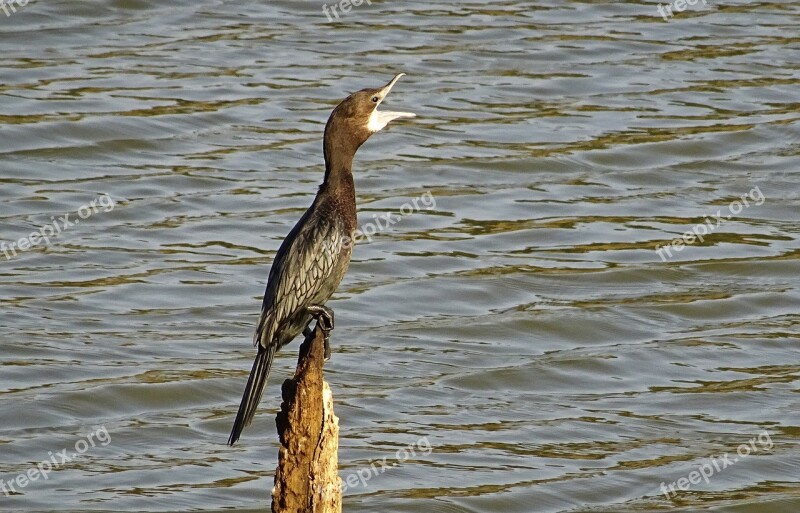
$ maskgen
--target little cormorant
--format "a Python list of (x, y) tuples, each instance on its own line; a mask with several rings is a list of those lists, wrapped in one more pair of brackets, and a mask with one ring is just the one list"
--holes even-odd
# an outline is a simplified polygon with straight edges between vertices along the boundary
[(413, 113), (380, 111), (378, 107), (403, 74), (396, 75), (384, 88), (364, 89), (350, 95), (334, 109), (325, 127), (323, 146), (325, 165), (324, 179), (312, 204), (283, 241), (274, 259), (269, 275), (258, 324), (253, 341), (258, 350), (228, 442), (231, 446), (238, 440), (243, 429), (251, 423), (264, 389), (275, 353), (307, 328), (313, 317), (325, 332), (325, 358), (330, 356), (328, 334), (334, 323), (333, 311), (324, 305), (338, 286), (349, 266), (357, 223), (352, 164), (357, 149), (374, 133), (378, 132), (394, 119), (416, 117)]

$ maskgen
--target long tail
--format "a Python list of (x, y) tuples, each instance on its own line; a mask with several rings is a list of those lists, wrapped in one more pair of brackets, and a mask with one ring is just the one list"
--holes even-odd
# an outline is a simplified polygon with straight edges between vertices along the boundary
[(251, 423), (262, 396), (263, 391), (269, 375), (275, 351), (275, 346), (271, 345), (265, 348), (260, 345), (258, 347), (259, 351), (254, 362), (239, 408), (228, 442), (229, 445), (234, 445), (239, 438), (243, 429)]

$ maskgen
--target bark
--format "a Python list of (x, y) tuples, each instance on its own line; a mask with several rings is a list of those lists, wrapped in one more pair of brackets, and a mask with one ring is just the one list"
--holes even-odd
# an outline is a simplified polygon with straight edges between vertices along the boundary
[(276, 423), (281, 445), (273, 490), (272, 513), (341, 513), (341, 488), (338, 473), (338, 420), (333, 411), (333, 400), (331, 390), (323, 378), (324, 344), (322, 330), (316, 327), (314, 331), (301, 345), (297, 367), (294, 377), (285, 381), (282, 387), (283, 404), (276, 418)]

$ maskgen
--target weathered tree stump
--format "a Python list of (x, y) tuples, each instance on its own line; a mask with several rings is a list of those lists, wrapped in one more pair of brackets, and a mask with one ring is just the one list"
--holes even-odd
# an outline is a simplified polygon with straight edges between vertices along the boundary
[(341, 513), (341, 488), (338, 473), (338, 418), (334, 415), (332, 394), (328, 384), (323, 380), (324, 342), (322, 330), (318, 327), (308, 336), (300, 347), (298, 363), (294, 377), (285, 381), (282, 387), (282, 408), (275, 418), (281, 445), (272, 494), (272, 513)]

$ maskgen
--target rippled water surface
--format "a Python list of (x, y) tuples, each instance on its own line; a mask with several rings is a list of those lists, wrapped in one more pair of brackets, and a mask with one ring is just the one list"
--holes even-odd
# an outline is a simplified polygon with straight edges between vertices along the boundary
[[(326, 367), (341, 424), (340, 468), (344, 478), (386, 457), (398, 465), (345, 491), (345, 512), (678, 512), (776, 513), (800, 511), (799, 281), (800, 261), (800, 1), (698, 1), (664, 21), (656, 3), (639, 1), (366, 1), (329, 22), (319, 1), (90, 1), (38, 0), (0, 18), (0, 243), (0, 366), (0, 484), (15, 482), (17, 494), (0, 495), (0, 510), (19, 512), (258, 511), (268, 508), (278, 445), (274, 422), (281, 382), (293, 372), (298, 341), (280, 352), (257, 419), (233, 449), (225, 444), (254, 353), (250, 343), (269, 266), (282, 239), (313, 198), (322, 176), (321, 135), (329, 112), (349, 91), (383, 84), (397, 72), (407, 72), (387, 101), (388, 109), (415, 111), (419, 117), (396, 123), (363, 146), (354, 165), (360, 221), (366, 224), (429, 193), (436, 207), (415, 209), (355, 248), (353, 264), (330, 305), (337, 311), (333, 358)], [(75, 444), (86, 451), (24, 487), (17, 476)], [(6, 249), (66, 215), (77, 223), (26, 252)], [(731, 463), (704, 480), (691, 473), (721, 463), (726, 452)], [(432, 448), (398, 460), (398, 449), (423, 442)], [(693, 228), (690, 244), (659, 249)]]

